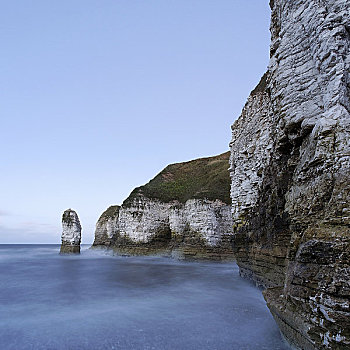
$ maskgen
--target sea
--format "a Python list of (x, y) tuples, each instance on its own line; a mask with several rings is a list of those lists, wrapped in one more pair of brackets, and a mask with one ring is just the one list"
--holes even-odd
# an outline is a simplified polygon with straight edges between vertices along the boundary
[(0, 350), (95, 350), (104, 349), (206, 350), (285, 350), (290, 349), (282, 338), (259, 290), (251, 283), (239, 277), (238, 266), (234, 263), (188, 262), (159, 257), (126, 257), (116, 256), (107, 251), (91, 249), (84, 245), (80, 255), (59, 255), (59, 245), (0, 245)]

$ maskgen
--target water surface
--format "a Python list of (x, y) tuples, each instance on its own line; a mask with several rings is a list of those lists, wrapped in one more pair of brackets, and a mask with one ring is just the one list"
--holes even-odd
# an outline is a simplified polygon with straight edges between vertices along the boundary
[(87, 246), (82, 248), (82, 254), (77, 256), (59, 256), (59, 245), (0, 245), (0, 349), (5, 350), (54, 350), (58, 349), (85, 350), (113, 349), (200, 350), (262, 350), (287, 350), (276, 325), (266, 306), (260, 291), (248, 282), (239, 277), (237, 266), (233, 263), (191, 263), (156, 257), (116, 257), (101, 251), (89, 250)]

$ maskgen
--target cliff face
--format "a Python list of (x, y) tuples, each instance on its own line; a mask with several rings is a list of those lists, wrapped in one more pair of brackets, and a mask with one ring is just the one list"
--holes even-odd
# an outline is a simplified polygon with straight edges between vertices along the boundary
[(146, 185), (135, 189), (121, 206), (113, 206), (101, 215), (96, 226), (94, 246), (107, 246), (113, 248), (118, 254), (163, 254), (180, 258), (195, 259), (232, 259), (233, 254), (231, 245), (232, 223), (229, 193), (230, 184), (228, 166), (229, 152), (215, 157), (204, 158), (188, 162), (170, 165), (166, 168)]
[(269, 2), (272, 10), (271, 33), (271, 57), (268, 70), (255, 90), (251, 93), (239, 119), (232, 125), (233, 135), (231, 145), (230, 168), (234, 226), (234, 250), (242, 275), (253, 279), (256, 283), (269, 288), (264, 292), (267, 303), (282, 331), (289, 341), (304, 349), (348, 349), (350, 345), (350, 283), (349, 279), (350, 233), (350, 4), (347, 0), (277, 0)]

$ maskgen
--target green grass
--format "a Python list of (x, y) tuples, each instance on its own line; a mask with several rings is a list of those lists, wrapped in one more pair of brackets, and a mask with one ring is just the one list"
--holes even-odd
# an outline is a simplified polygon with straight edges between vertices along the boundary
[(231, 204), (230, 195), (230, 179), (228, 170), (230, 153), (226, 152), (217, 156), (198, 159), (187, 162), (173, 164), (169, 165), (148, 183), (143, 186), (135, 188), (127, 199), (123, 203), (124, 208), (130, 206), (135, 198), (142, 195), (151, 199), (158, 199), (163, 202), (170, 202), (176, 200), (183, 203), (192, 198), (215, 200), (219, 199), (227, 204)]
[(99, 221), (106, 221), (110, 218), (114, 217), (118, 214), (120, 207), (121, 206), (115, 205), (113, 206), (111, 206), (106, 210), (102, 213), (99, 219)]

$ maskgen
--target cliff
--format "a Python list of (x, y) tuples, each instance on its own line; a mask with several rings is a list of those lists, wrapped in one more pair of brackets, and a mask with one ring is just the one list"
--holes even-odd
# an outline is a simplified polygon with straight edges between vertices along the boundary
[(169, 165), (147, 184), (133, 190), (129, 197), (125, 200), (121, 206), (112, 206), (103, 213), (96, 224), (95, 239), (93, 246), (102, 246), (109, 247), (120, 254), (136, 255), (161, 254), (178, 258), (195, 259), (211, 259), (215, 260), (232, 259), (233, 255), (231, 244), (232, 224), (229, 190), (230, 182), (228, 168), (229, 152), (217, 156), (198, 159), (193, 161)]
[(350, 349), (350, 266), (350, 89), (350, 2), (346, 0), (270, 0), (272, 10), (270, 60), (268, 70), (256, 88), (251, 93), (239, 119), (233, 124), (230, 162), (231, 192), (234, 226), (233, 247), (241, 275), (250, 278), (266, 289), (264, 296), (271, 311), (286, 338), (300, 349)]

